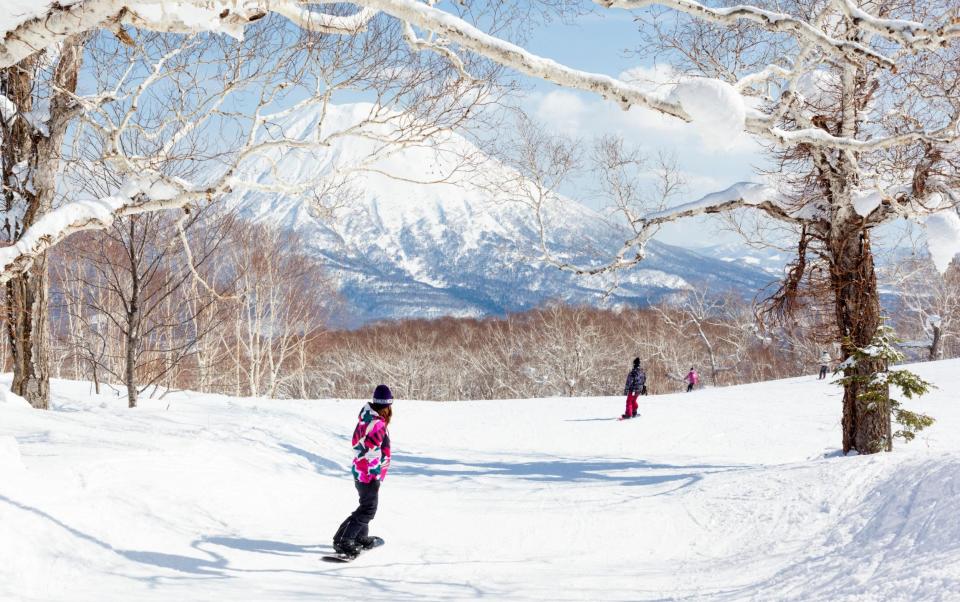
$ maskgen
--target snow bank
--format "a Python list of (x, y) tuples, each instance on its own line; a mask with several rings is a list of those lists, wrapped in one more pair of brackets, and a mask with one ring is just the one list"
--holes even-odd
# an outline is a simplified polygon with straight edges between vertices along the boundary
[(693, 121), (704, 140), (711, 145), (726, 149), (737, 141), (744, 131), (746, 115), (746, 106), (743, 98), (733, 86), (719, 80), (707, 78), (692, 78), (680, 82), (673, 89), (670, 96), (671, 100), (677, 101)]
[(936, 267), (941, 274), (945, 273), (954, 256), (960, 253), (960, 218), (955, 210), (950, 210), (939, 212), (932, 214), (926, 218), (925, 223), (927, 238), (927, 246)]

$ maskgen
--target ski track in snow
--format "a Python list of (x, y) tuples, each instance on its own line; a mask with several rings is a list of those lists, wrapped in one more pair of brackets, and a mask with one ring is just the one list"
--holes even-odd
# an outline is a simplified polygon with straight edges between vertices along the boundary
[(960, 360), (918, 365), (916, 370), (941, 388), (911, 406), (935, 415), (938, 422), (911, 444), (900, 443), (893, 454), (846, 458), (838, 456), (840, 389), (814, 377), (642, 398), (640, 419), (617, 423), (621, 397), (441, 403), (398, 400), (393, 426), (394, 464), (381, 491), (380, 510), (370, 532), (385, 537), (387, 545), (346, 566), (321, 563), (332, 533), (357, 502), (349, 473), (349, 436), (361, 402), (355, 400), (285, 401), (174, 393), (129, 412), (114, 394), (92, 396), (87, 383), (55, 381), (53, 411), (39, 412), (0, 402), (0, 599), (7, 600), (701, 600), (960, 600), (960, 525), (955, 508), (960, 488), (960, 411), (955, 397)]

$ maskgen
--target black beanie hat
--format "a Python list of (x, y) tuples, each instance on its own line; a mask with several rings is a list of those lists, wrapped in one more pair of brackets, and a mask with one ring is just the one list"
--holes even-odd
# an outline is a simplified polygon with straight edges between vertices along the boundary
[(373, 396), (374, 403), (385, 405), (392, 405), (393, 396), (388, 386), (384, 384), (380, 384), (375, 389)]

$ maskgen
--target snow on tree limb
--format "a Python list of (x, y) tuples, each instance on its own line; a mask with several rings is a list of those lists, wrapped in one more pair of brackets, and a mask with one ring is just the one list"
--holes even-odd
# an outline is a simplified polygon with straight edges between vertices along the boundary
[[(801, 49), (791, 72), (772, 64), (751, 75), (738, 73), (738, 85), (706, 77), (681, 81), (670, 94), (657, 93), (607, 75), (574, 69), (487, 33), (455, 15), (418, 0), (352, 0), (358, 10), (346, 16), (325, 14), (307, 6), (328, 3), (294, 0), (178, 0), (175, 10), (163, 0), (82, 0), (73, 4), (57, 3), (47, 9), (47, 14), (22, 22), (0, 40), (0, 67), (8, 66), (73, 33), (128, 23), (146, 29), (171, 32), (215, 31), (240, 36), (244, 26), (273, 11), (305, 29), (347, 35), (361, 32), (379, 12), (400, 20), (409, 45), (414, 49), (441, 52), (461, 75), (467, 75), (457, 52), (471, 51), (517, 72), (615, 101), (625, 108), (636, 105), (707, 127), (721, 125), (723, 131), (744, 131), (786, 149), (814, 150), (812, 159), (834, 184), (838, 206), (851, 203), (843, 175), (834, 175), (824, 155), (828, 151), (853, 155), (923, 144), (934, 147), (956, 144), (958, 133), (957, 115), (892, 129), (857, 130), (846, 116), (834, 128), (823, 126), (796, 106), (795, 84), (810, 60), (812, 65), (829, 62), (848, 72), (861, 67), (867, 61), (893, 67), (893, 60), (862, 44), (831, 37), (822, 23), (746, 5), (712, 9), (693, 0), (594, 0), (603, 6), (633, 9), (656, 5), (706, 21), (728, 25), (747, 21), (775, 35), (784, 34), (795, 37)], [(960, 36), (956, 23), (935, 29), (916, 22), (872, 17), (847, 0), (832, 0), (839, 4), (831, 15), (846, 25), (880, 35), (910, 49), (941, 45)], [(778, 219), (794, 223), (801, 218), (773, 198), (756, 201), (745, 197), (741, 188), (739, 197), (720, 197), (676, 207), (661, 215), (651, 214), (630, 223), (640, 231), (618, 255), (615, 263), (633, 265), (626, 257), (631, 248), (641, 249), (658, 224), (684, 217), (753, 206)], [(746, 104), (742, 96), (753, 85), (775, 79), (788, 80), (783, 93), (764, 107), (765, 113)], [(871, 222), (904, 209), (888, 196), (879, 210), (870, 209)], [(51, 232), (26, 233), (35, 240), (50, 239)], [(112, 134), (115, 149), (117, 145), (123, 124)], [(135, 164), (125, 165), (124, 173), (135, 173)], [(270, 144), (287, 145), (293, 142), (281, 139)], [(26, 245), (22, 252), (30, 254), (34, 246)], [(852, 86), (852, 75), (842, 85)], [(98, 217), (87, 224), (104, 223)], [(414, 28), (426, 34), (419, 38)]]
[[(697, 200), (648, 214), (637, 220), (640, 225), (647, 226), (657, 225), (683, 218), (706, 214), (720, 213), (747, 206), (759, 206), (771, 203), (776, 204), (777, 193), (767, 185), (748, 182), (739, 182), (723, 190), (708, 194)], [(790, 219), (784, 211), (784, 219)]]
[(646, 245), (653, 236), (659, 226), (685, 218), (703, 215), (724, 213), (746, 207), (752, 207), (761, 211), (778, 220), (797, 224), (799, 220), (780, 204), (778, 193), (765, 184), (746, 182), (740, 182), (720, 191), (708, 194), (697, 200), (646, 214), (634, 221), (634, 235), (624, 243), (611, 261), (602, 265), (589, 267), (572, 264), (546, 254), (541, 259), (557, 268), (581, 275), (597, 275), (626, 268), (640, 263), (646, 256)]
[[(365, 7), (350, 16), (334, 16), (306, 10), (298, 0), (250, 2), (239, 6), (225, 1), (181, 0), (177, 13), (161, 11), (164, 0), (139, 0), (136, 4), (117, 0), (86, 0), (70, 6), (53, 8), (45, 17), (27, 21), (8, 34), (0, 46), (0, 67), (7, 66), (71, 33), (123, 22), (158, 31), (222, 31), (235, 35), (245, 25), (262, 17), (268, 11), (276, 12), (307, 28), (341, 34), (358, 33), (379, 10), (455, 44), (529, 76), (553, 82), (564, 87), (597, 94), (626, 108), (637, 105), (689, 122), (692, 118), (680, 102), (606, 75), (573, 69), (482, 31), (458, 17), (416, 0), (353, 0), (354, 5)], [(595, 0), (602, 5), (626, 8), (639, 8), (655, 4), (720, 23), (730, 23), (743, 19), (757, 23), (771, 31), (794, 33), (803, 41), (812, 43), (835, 55), (855, 58), (861, 56), (885, 63), (890, 60), (861, 45), (834, 39), (798, 18), (745, 5), (713, 10), (691, 0)], [(943, 132), (913, 132), (870, 141), (835, 135), (818, 128), (778, 129), (773, 118), (749, 111), (744, 122), (745, 130), (775, 143), (790, 146), (803, 144), (861, 151), (887, 148), (910, 140), (939, 142)], [(451, 58), (456, 58), (446, 46), (433, 43), (432, 47)], [(415, 38), (414, 45), (423, 48), (423, 42)], [(194, 13), (183, 13), (187, 7), (195, 9)]]
[(960, 23), (955, 19), (951, 22), (938, 27), (929, 27), (921, 23), (909, 20), (882, 18), (874, 16), (858, 6), (850, 0), (834, 0), (849, 19), (854, 20), (859, 27), (872, 32), (882, 37), (895, 42), (906, 48), (917, 49), (933, 49), (945, 46), (952, 40), (960, 37)]
[(349, 16), (332, 15), (303, 8), (294, 0), (283, 2), (274, 2), (269, 5), (271, 11), (283, 16), (298, 26), (309, 31), (334, 34), (355, 34), (363, 31), (369, 21), (377, 14), (376, 10), (365, 8)]
[(183, 183), (169, 178), (141, 176), (128, 181), (117, 194), (97, 199), (70, 202), (44, 215), (26, 230), (20, 238), (9, 246), (0, 248), (0, 284), (7, 282), (14, 276), (29, 268), (34, 259), (73, 233), (85, 230), (107, 228), (116, 220), (122, 217), (164, 209), (182, 207), (205, 196), (205, 192), (192, 192), (185, 189)]
[(49, 7), (38, 4), (38, 10), (45, 10), (34, 17), (25, 20), (9, 31), (0, 32), (0, 68), (12, 65), (34, 53), (60, 41), (70, 35), (106, 26), (126, 24), (155, 31), (173, 33), (219, 32), (240, 38), (245, 26), (263, 17), (269, 12), (276, 12), (305, 30), (334, 34), (354, 34), (362, 32), (377, 11), (367, 8), (347, 16), (333, 15), (308, 9), (298, 0), (281, 0), (238, 2), (227, 0), (180, 0), (173, 8), (165, 0), (82, 0), (71, 4), (56, 3)]
[(593, 0), (598, 4), (610, 8), (636, 9), (659, 5), (707, 21), (720, 24), (732, 24), (740, 20), (744, 20), (756, 23), (768, 31), (791, 34), (800, 40), (810, 42), (829, 53), (855, 60), (865, 59), (889, 68), (895, 66), (894, 61), (865, 45), (850, 41), (836, 39), (805, 21), (786, 14), (747, 5), (739, 5), (722, 8), (712, 8), (692, 0)]
[(413, 0), (358, 0), (354, 3), (374, 8), (420, 28), (438, 34), (462, 47), (526, 75), (553, 82), (564, 87), (591, 92), (618, 103), (625, 108), (638, 105), (688, 121), (691, 119), (678, 103), (668, 101), (637, 86), (631, 85), (606, 75), (577, 70), (530, 52), (522, 47), (488, 34), (459, 18), (429, 5)]

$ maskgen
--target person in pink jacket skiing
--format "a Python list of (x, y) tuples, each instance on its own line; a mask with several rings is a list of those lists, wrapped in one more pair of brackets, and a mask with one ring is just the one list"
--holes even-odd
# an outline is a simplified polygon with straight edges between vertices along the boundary
[(334, 550), (339, 554), (354, 557), (363, 551), (383, 544), (382, 538), (368, 536), (369, 524), (376, 515), (380, 485), (386, 476), (390, 465), (391, 449), (388, 427), (392, 417), (393, 394), (386, 385), (380, 384), (374, 391), (373, 400), (363, 407), (358, 417), (358, 423), (351, 438), (355, 455), (352, 472), (359, 497), (359, 504), (356, 510), (342, 522), (333, 539)]
[(700, 383), (700, 378), (696, 370), (691, 366), (690, 370), (685, 377), (684, 380), (687, 384), (686, 392), (690, 392)]

